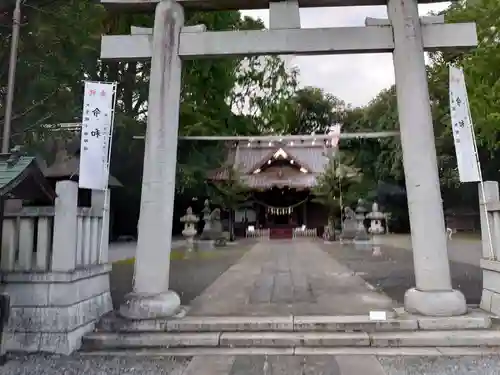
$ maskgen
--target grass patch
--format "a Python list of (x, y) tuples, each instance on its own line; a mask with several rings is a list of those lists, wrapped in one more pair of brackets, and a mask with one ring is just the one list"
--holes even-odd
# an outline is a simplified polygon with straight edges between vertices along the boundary
[[(170, 260), (180, 260), (203, 260), (216, 259), (229, 254), (240, 252), (246, 250), (239, 248), (231, 248), (229, 249), (225, 250), (216, 249), (212, 251), (207, 251), (199, 252), (195, 251), (187, 255), (184, 249), (175, 249), (170, 252)], [(114, 262), (113, 264), (122, 265), (133, 265), (135, 262), (135, 257), (125, 259)]]

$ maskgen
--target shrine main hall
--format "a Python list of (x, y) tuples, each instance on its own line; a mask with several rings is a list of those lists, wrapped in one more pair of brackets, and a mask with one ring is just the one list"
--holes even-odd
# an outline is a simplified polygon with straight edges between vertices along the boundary
[(237, 142), (230, 145), (224, 166), (209, 173), (209, 181), (214, 182), (226, 180), (230, 178), (229, 168), (235, 168), (241, 181), (250, 188), (252, 193), (249, 199), (235, 213), (235, 231), (237, 235), (246, 236), (249, 227), (255, 229), (256, 233), (268, 233), (271, 238), (292, 238), (294, 232), (301, 228), (303, 233), (306, 228), (308, 234), (321, 235), (324, 227), (327, 223), (327, 213), (323, 206), (313, 201), (312, 190), (318, 176), (323, 172), (328, 161), (327, 152), (328, 141), (301, 140), (285, 142), (281, 141), (269, 142), (260, 141), (248, 142)]

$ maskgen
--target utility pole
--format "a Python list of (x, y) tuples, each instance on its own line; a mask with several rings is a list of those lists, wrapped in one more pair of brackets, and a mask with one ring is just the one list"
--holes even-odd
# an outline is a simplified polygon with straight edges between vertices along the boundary
[(13, 20), (12, 33), (10, 57), (9, 63), (8, 82), (7, 94), (5, 110), (2, 146), (1, 153), (9, 153), (11, 127), (12, 111), (14, 95), (15, 81), (15, 76), (16, 70), (18, 49), (21, 18), (21, 0), (17, 0), (13, 14)]

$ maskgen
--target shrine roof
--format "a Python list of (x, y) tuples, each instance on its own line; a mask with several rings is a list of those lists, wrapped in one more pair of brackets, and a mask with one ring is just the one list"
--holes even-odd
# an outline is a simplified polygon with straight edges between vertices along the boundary
[[(235, 147), (229, 149), (225, 165), (210, 172), (208, 178), (213, 181), (224, 180), (229, 176), (228, 169), (236, 167), (241, 175), (241, 180), (251, 188), (262, 189), (269, 188), (275, 186), (280, 187), (287, 186), (293, 188), (311, 188), (316, 182), (316, 177), (323, 172), (328, 160), (325, 151), (325, 145), (321, 142), (316, 144), (306, 143), (287, 144), (275, 141), (272, 145), (259, 143), (247, 145), (241, 143)], [(296, 166), (304, 167), (307, 171), (306, 173), (301, 172), (297, 169), (294, 173), (286, 173), (282, 175), (264, 172), (255, 174), (253, 172), (267, 164), (274, 154), (281, 149), (284, 151), (290, 159), (294, 160)], [(287, 169), (294, 169), (293, 165)]]
[(17, 152), (6, 154), (0, 154), (0, 196), (5, 196), (9, 198), (33, 200), (34, 199), (49, 202), (53, 202), (56, 196), (55, 192), (50, 185), (48, 181), (44, 178), (40, 164), (36, 157), (23, 155)]
[[(79, 175), (79, 164), (80, 160), (78, 155), (72, 155), (64, 149), (57, 152), (55, 161), (49, 166), (44, 170), (44, 175), (49, 178), (59, 179), (66, 178), (77, 178)], [(121, 187), (123, 186), (115, 177), (110, 174), (109, 176), (108, 185), (110, 187)]]
[(240, 143), (234, 151), (230, 154), (232, 161), (228, 160), (228, 164), (232, 164), (238, 168), (242, 174), (252, 173), (254, 169), (258, 168), (268, 160), (274, 153), (280, 149), (284, 150), (288, 154), (300, 164), (307, 167), (311, 173), (322, 173), (328, 160), (325, 153), (325, 148), (323, 143), (312, 144), (310, 143), (294, 143), (296, 144), (277, 142), (271, 144), (262, 144), (248, 145)]
[[(80, 147), (80, 137), (79, 130), (82, 124), (65, 124), (64, 128), (70, 129), (72, 127), (66, 125), (74, 125), (75, 127), (70, 130), (75, 133), (68, 139), (58, 139), (56, 135), (51, 141), (51, 153), (56, 156), (53, 161), (46, 163), (47, 165), (42, 167), (44, 175), (48, 178), (55, 179), (72, 179), (77, 180), (79, 175), (79, 165), (80, 161), (79, 157)], [(109, 174), (108, 187), (121, 187), (123, 186), (118, 179)]]

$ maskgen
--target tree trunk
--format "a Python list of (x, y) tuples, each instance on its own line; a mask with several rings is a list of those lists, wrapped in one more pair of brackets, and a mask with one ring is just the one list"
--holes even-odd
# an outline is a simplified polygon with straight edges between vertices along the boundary
[(228, 230), (229, 228), (229, 241), (231, 242), (235, 241), (234, 228), (234, 219), (233, 221), (234, 214), (233, 216), (234, 210), (230, 208), (229, 211)]

